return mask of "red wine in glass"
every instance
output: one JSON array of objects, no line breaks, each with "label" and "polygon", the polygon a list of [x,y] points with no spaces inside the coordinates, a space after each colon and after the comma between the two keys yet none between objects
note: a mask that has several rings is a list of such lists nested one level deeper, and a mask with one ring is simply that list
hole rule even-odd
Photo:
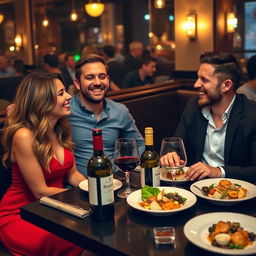
[{"label": "red wine in glass", "polygon": [[115,163],[122,171],[126,172],[130,172],[136,168],[136,167],[139,163],[139,157],[127,156],[123,157],[119,157],[115,159]]},{"label": "red wine in glass", "polygon": [[139,163],[140,158],[138,149],[136,141],[134,138],[121,138],[117,139],[115,144],[114,161],[118,168],[125,173],[126,181],[125,185],[123,190],[121,190],[116,194],[120,197],[123,198],[127,198],[129,194],[131,194],[132,190],[130,186],[130,174],[132,170],[134,170]]}]

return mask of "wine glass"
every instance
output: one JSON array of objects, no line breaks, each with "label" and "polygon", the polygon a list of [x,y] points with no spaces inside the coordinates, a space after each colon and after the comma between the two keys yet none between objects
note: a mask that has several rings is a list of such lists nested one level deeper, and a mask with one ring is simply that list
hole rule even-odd
[{"label": "wine glass", "polygon": [[169,153],[173,154],[169,154],[171,159],[178,159],[179,164],[172,163],[172,165],[167,165],[161,166],[167,169],[167,171],[171,173],[172,177],[172,186],[175,186],[176,172],[180,169],[181,169],[186,166],[187,161],[187,157],[183,141],[183,139],[178,137],[167,137],[169,138],[164,138],[162,141],[160,153],[160,157],[162,157]]},{"label": "wine glass", "polygon": [[115,144],[114,161],[118,168],[122,170],[125,174],[126,180],[126,182],[124,190],[119,191],[117,195],[122,198],[127,198],[127,197],[132,191],[131,187],[130,186],[130,175],[131,171],[133,171],[139,163],[139,159],[140,159],[136,140],[132,138],[121,138],[117,139]]}]

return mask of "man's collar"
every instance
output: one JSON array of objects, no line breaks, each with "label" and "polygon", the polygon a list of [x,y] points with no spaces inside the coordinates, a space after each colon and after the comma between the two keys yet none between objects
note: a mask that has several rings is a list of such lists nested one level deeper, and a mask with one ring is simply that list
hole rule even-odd
[{"label": "man's collar", "polygon": [[[227,108],[222,115],[222,119],[223,121],[228,119],[229,116],[231,112],[232,108],[233,105],[236,97],[236,96],[235,94],[231,102]],[[208,106],[204,107],[203,107],[201,111],[204,117],[208,120],[209,120],[209,116],[211,115],[211,108]]]}]

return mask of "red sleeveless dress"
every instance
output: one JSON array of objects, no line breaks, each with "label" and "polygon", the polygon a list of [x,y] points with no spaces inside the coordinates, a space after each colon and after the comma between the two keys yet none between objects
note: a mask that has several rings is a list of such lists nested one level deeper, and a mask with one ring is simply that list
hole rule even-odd
[{"label": "red sleeveless dress", "polygon": [[[72,243],[61,238],[30,223],[20,218],[20,207],[32,202],[36,200],[28,187],[21,174],[17,164],[12,164],[12,183],[0,202],[0,240],[11,253],[16,256],[79,256],[83,250],[82,248],[77,246]],[[50,166],[50,171],[43,170],[47,185],[50,186],[62,188],[64,176],[70,171],[74,163],[74,157],[71,151],[64,149],[64,161],[63,165],[54,158],[51,159]]]}]

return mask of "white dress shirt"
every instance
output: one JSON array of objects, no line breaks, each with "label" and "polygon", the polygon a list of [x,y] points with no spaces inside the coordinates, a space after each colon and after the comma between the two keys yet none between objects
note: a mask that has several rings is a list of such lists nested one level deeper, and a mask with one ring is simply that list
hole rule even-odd
[{"label": "white dress shirt", "polygon": [[222,115],[222,118],[223,124],[220,128],[216,128],[215,124],[213,120],[211,110],[210,112],[210,107],[205,107],[202,109],[202,113],[207,120],[208,120],[208,124],[207,128],[205,141],[204,150],[201,161],[209,165],[209,166],[216,167],[220,168],[221,172],[221,177],[225,177],[225,170],[220,166],[224,166],[224,153],[225,139],[228,120],[236,96],[234,96],[230,104]]}]

